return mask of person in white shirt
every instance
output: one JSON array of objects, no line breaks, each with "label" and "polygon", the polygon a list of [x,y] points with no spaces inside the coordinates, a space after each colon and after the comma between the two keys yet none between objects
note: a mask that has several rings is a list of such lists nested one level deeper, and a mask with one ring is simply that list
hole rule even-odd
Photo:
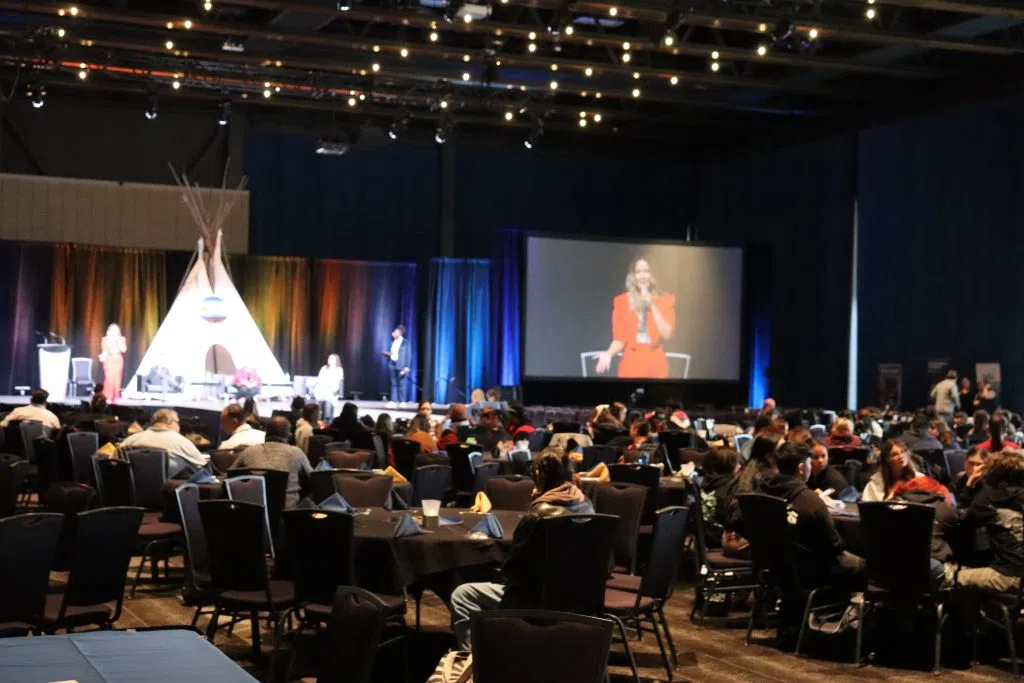
[{"label": "person in white shirt", "polygon": [[224,408],[221,414],[221,422],[222,434],[229,436],[219,445],[219,450],[233,450],[237,448],[265,443],[265,432],[254,428],[246,422],[243,408],[235,403]]},{"label": "person in white shirt", "polygon": [[0,427],[5,427],[12,421],[34,421],[42,423],[47,428],[55,431],[60,429],[61,425],[59,418],[45,406],[49,395],[46,390],[40,388],[33,391],[28,405],[16,408],[7,415],[0,423]]},{"label": "person in white shirt", "polygon": [[168,453],[168,465],[167,469],[169,478],[180,478],[179,475],[188,474],[207,465],[207,459],[198,449],[192,441],[180,434],[180,421],[176,411],[169,409],[159,409],[154,414],[149,428],[129,436],[118,445],[120,449],[141,448],[162,449]]},{"label": "person in white shirt", "polygon": [[325,365],[319,371],[314,389],[314,396],[320,405],[322,417],[326,420],[330,420],[334,417],[336,400],[343,395],[344,370],[341,365],[339,354],[330,354]]},{"label": "person in white shirt", "polygon": [[945,420],[947,425],[951,425],[954,412],[960,409],[959,390],[957,384],[957,373],[955,369],[949,369],[945,378],[939,382],[931,389],[930,396],[934,402],[934,408],[937,415]]}]

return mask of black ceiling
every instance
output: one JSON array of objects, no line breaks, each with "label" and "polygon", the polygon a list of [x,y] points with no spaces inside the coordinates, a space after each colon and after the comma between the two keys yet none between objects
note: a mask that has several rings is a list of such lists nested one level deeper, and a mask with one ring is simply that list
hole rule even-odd
[{"label": "black ceiling", "polygon": [[[1024,53],[1024,3],[968,2],[948,0],[707,0],[620,3],[552,0],[494,0],[488,5],[448,5],[446,0],[352,0],[350,9],[340,12],[337,0],[215,0],[207,11],[202,0],[92,0],[83,3],[0,0],[0,66],[6,79],[18,78],[18,93],[38,86],[194,98],[264,107],[321,108],[350,116],[418,123],[535,128],[672,140],[828,123],[857,111],[885,109],[928,100],[943,92],[975,91],[1014,76]],[[663,39],[671,29],[671,46]]]}]

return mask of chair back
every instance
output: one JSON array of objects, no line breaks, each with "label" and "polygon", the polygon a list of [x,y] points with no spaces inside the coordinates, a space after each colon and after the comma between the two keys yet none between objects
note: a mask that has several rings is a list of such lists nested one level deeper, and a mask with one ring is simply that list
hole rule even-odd
[{"label": "chair back", "polygon": [[895,599],[915,596],[931,592],[930,570],[931,546],[935,510],[932,506],[899,501],[863,502],[858,505],[865,544],[866,576],[869,584],[891,593]]},{"label": "chair back", "polygon": [[448,454],[451,462],[454,488],[457,492],[470,492],[474,490],[475,478],[473,468],[470,462],[470,453],[474,451],[474,447],[463,443],[447,444],[444,449]]},{"label": "chair back", "polygon": [[161,449],[139,448],[125,450],[124,455],[131,469],[134,492],[133,503],[152,511],[163,509],[164,505],[163,487],[167,480],[167,452]]},{"label": "chair back", "polygon": [[745,433],[738,433],[733,438],[734,447],[737,452],[741,452],[744,447],[753,440],[753,436]]},{"label": "chair back", "polygon": [[340,511],[324,510],[296,510],[284,511],[283,519],[295,588],[296,606],[311,603],[322,605],[331,605],[338,586],[354,584],[354,516]]},{"label": "chair back", "polygon": [[414,490],[413,506],[421,506],[424,499],[445,500],[452,487],[452,470],[450,466],[444,465],[429,465],[415,468],[411,482]]},{"label": "chair back", "polygon": [[334,475],[340,473],[342,470],[313,470],[310,474],[310,496],[314,502],[318,504],[337,491],[334,480]]},{"label": "chair back", "polygon": [[373,453],[366,451],[357,451],[351,452],[339,449],[328,450],[327,458],[330,463],[332,468],[357,470],[362,469],[367,469]]},{"label": "chair back", "polygon": [[391,492],[393,487],[393,479],[387,475],[380,475],[367,473],[366,475],[350,472],[334,473],[334,484],[336,489],[345,500],[354,507],[390,507]]},{"label": "chair back", "polygon": [[4,427],[4,447],[7,452],[25,458],[26,454],[20,425],[21,421],[17,420],[9,423]]},{"label": "chair back", "polygon": [[53,565],[63,524],[63,515],[52,513],[35,513],[15,516],[0,520],[0,587],[0,623],[18,621],[30,623],[36,623],[42,615],[47,595],[50,571]]},{"label": "chair back", "polygon": [[420,453],[421,449],[420,444],[414,441],[403,438],[397,438],[392,441],[392,451],[394,458],[396,470],[406,479],[411,481],[415,468],[415,461],[416,455]]},{"label": "chair back", "polygon": [[541,595],[541,608],[583,614],[595,615],[603,613],[606,577],[620,518],[611,515],[578,513],[541,518],[533,532],[540,535],[545,549],[542,568]]},{"label": "chair back", "polygon": [[499,462],[492,461],[480,463],[474,470],[474,480],[473,493],[475,494],[486,489],[487,480],[499,474],[501,466]]},{"label": "chair back", "polygon": [[530,450],[514,449],[509,452],[510,469],[513,475],[528,475],[530,472],[532,457]]},{"label": "chair back", "polygon": [[363,589],[352,586],[342,586],[337,588],[326,633],[327,648],[317,679],[318,683],[370,683],[379,645],[386,620],[386,607],[379,597]]},{"label": "chair back", "polygon": [[66,437],[71,456],[72,467],[75,480],[81,483],[95,485],[95,477],[92,466],[91,457],[98,451],[98,436],[96,432],[84,431],[80,432],[69,432]]},{"label": "chair back", "polygon": [[238,458],[240,453],[236,450],[214,450],[209,453],[210,459],[210,463],[213,473],[221,475],[225,475]]},{"label": "chair back", "polygon": [[198,502],[200,516],[207,540],[211,584],[215,593],[220,594],[226,591],[269,591],[264,548],[266,516],[263,506],[239,500],[208,500]]},{"label": "chair back", "polygon": [[701,503],[701,491],[696,482],[689,478],[685,480],[687,488],[687,497],[691,501],[688,517],[692,521],[693,529],[693,544],[696,573],[698,577],[703,576],[707,571],[707,531],[705,527],[706,522],[703,516],[703,509]]},{"label": "chair back", "polygon": [[17,499],[31,464],[28,461],[12,455],[0,457],[0,518],[8,517],[14,515],[16,510]]},{"label": "chair back", "polygon": [[964,471],[964,467],[966,456],[966,451],[962,450],[951,450],[945,452],[946,469],[951,480]]},{"label": "chair back", "polygon": [[[568,613],[539,610],[497,610],[475,614],[471,620],[471,635],[473,658],[473,679],[475,683],[588,683],[600,683],[605,677],[614,624],[611,620]],[[528,656],[509,656],[509,652],[530,654]]]},{"label": "chair back", "polygon": [[827,438],[828,434],[826,426],[822,424],[814,424],[809,427],[812,436],[815,440],[822,441]]},{"label": "chair back", "polygon": [[520,511],[524,512],[528,511],[532,502],[532,494],[534,483],[531,478],[523,475],[517,474],[513,475],[501,475],[490,477],[485,483],[485,493],[491,502],[494,509],[499,510]]},{"label": "chair back", "polygon": [[944,451],[941,449],[931,449],[925,450],[914,451],[915,455],[919,456],[927,469],[926,471],[930,476],[944,484],[950,484],[950,477],[947,470],[947,465]]},{"label": "chair back", "polygon": [[186,543],[186,557],[191,575],[196,582],[201,576],[208,581],[209,575],[209,557],[206,536],[199,513],[200,490],[197,484],[187,483],[175,489],[175,494]]},{"label": "chair back", "polygon": [[264,481],[265,497],[268,520],[273,537],[276,538],[280,527],[281,515],[284,509],[287,493],[289,473],[283,471],[260,468],[238,468],[227,472],[227,479],[229,480],[237,476],[244,476],[248,475],[262,477]]},{"label": "chair back", "polygon": [[234,476],[225,479],[224,486],[229,499],[260,506],[263,510],[264,522],[264,542],[267,551],[274,555],[273,534],[268,510],[267,481],[262,475],[243,473],[239,470],[233,470]]},{"label": "chair back", "polygon": [[332,436],[325,434],[319,434],[315,432],[310,437],[307,446],[308,450],[307,455],[310,461],[311,466],[315,467],[322,460],[326,459],[327,454],[326,445],[334,440]]},{"label": "chair back", "polygon": [[531,452],[539,452],[545,447],[551,435],[547,430],[536,430],[529,434],[527,438],[529,448]]},{"label": "chair back", "polygon": [[42,493],[46,491],[52,484],[60,480],[58,456],[55,442],[45,436],[36,438],[33,442],[33,449],[35,454],[38,471],[38,477],[37,490]]},{"label": "chair back", "polygon": [[862,447],[855,448],[828,448],[829,462],[838,466],[848,460],[855,460],[863,464],[867,463],[870,453],[870,449]]},{"label": "chair back", "polygon": [[652,524],[658,503],[657,499],[662,470],[654,466],[634,464],[616,464],[609,466],[609,475],[612,482],[621,482],[637,484],[645,486],[649,489],[647,498],[640,524]]},{"label": "chair back", "polygon": [[593,445],[583,447],[583,459],[580,466],[584,472],[591,470],[599,463],[603,463],[609,466],[617,463],[620,453],[619,449],[608,445]]},{"label": "chair back", "polygon": [[93,360],[89,357],[75,357],[71,359],[72,369],[72,382],[75,384],[92,384],[92,368]]},{"label": "chair back", "polygon": [[614,565],[624,568],[630,574],[636,574],[637,546],[640,522],[649,492],[646,486],[621,482],[599,484],[594,490],[593,501],[596,512],[618,516],[620,519],[613,548]]},{"label": "chair back", "polygon": [[372,468],[377,469],[383,469],[388,466],[387,447],[383,436],[374,433],[372,441],[374,446],[373,453],[373,457]]},{"label": "chair back", "polygon": [[92,460],[94,475],[100,495],[100,504],[104,507],[121,507],[134,505],[134,484],[132,480],[132,470],[127,461],[98,455],[93,455]]},{"label": "chair back", "polygon": [[78,513],[75,538],[68,579],[60,614],[61,619],[66,608],[72,606],[85,606],[116,602],[116,609],[111,621],[116,621],[120,614],[129,563],[138,543],[138,531],[145,510],[140,507],[108,507]]},{"label": "chair back", "polygon": [[31,463],[36,464],[36,455],[34,447],[34,443],[35,439],[46,436],[48,431],[41,422],[29,420],[24,420],[19,423],[19,429],[26,459]]},{"label": "chair back", "polygon": [[793,549],[795,533],[795,525],[788,524],[786,500],[777,497],[751,493],[736,495],[740,506],[745,532],[750,545],[752,562],[755,572],[764,580],[770,580],[772,584],[781,587],[784,593],[803,593],[803,586],[799,579]]},{"label": "chair back", "polygon": [[680,564],[682,559],[687,526],[688,508],[680,506],[661,508],[656,515],[650,551],[643,573],[638,595],[654,598],[663,602],[669,599],[676,584]]}]

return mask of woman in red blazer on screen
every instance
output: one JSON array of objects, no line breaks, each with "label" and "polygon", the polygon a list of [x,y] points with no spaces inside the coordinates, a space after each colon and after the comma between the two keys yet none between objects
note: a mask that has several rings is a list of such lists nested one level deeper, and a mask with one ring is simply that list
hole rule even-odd
[{"label": "woman in red blazer on screen", "polygon": [[612,341],[607,350],[599,357],[596,367],[597,374],[604,374],[609,370],[613,358],[619,351],[623,354],[618,369],[618,378],[668,379],[668,361],[662,345],[673,336],[676,323],[674,305],[676,296],[660,291],[646,258],[640,257],[632,262],[625,280],[626,291],[616,296],[613,301],[612,324]]}]

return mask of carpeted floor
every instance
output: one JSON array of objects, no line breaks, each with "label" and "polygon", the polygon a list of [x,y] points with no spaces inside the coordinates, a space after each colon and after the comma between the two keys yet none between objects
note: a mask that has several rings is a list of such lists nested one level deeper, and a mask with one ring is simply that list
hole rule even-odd
[{"label": "carpeted floor", "polygon": [[[796,682],[888,680],[899,681],[932,681],[936,675],[923,670],[888,668],[878,665],[859,667],[852,665],[853,639],[824,641],[822,636],[807,642],[813,658],[797,657],[772,648],[774,632],[755,631],[755,643],[744,645],[745,613],[735,612],[730,619],[709,619],[705,628],[698,628],[688,619],[693,597],[693,588],[681,583],[666,611],[682,665],[674,671],[674,681],[777,681]],[[448,610],[438,598],[427,592],[422,605],[422,632],[411,631],[411,682],[418,683],[425,681],[437,660],[452,644]],[[174,592],[142,585],[134,599],[126,599],[118,628],[189,624],[193,610],[184,606]],[[239,623],[230,635],[223,631],[217,632],[216,645],[259,679],[263,679],[265,669],[248,661],[251,631],[248,623]],[[641,642],[632,641],[642,681],[668,681],[653,635],[646,634]],[[968,671],[942,670],[943,680],[953,682],[1006,680],[1012,676],[1005,660],[1002,668],[979,664]],[[627,666],[619,645],[613,645],[612,680],[617,683],[629,680]],[[270,653],[271,635],[263,626],[263,652]],[[381,676],[380,680],[397,681],[401,675],[392,673]],[[913,649],[909,641],[917,634],[910,625],[906,648]],[[414,605],[410,599],[408,618],[413,625]],[[927,633],[922,650],[927,658]],[[205,629],[205,616],[198,626]],[[134,576],[135,559],[130,576]]]}]

